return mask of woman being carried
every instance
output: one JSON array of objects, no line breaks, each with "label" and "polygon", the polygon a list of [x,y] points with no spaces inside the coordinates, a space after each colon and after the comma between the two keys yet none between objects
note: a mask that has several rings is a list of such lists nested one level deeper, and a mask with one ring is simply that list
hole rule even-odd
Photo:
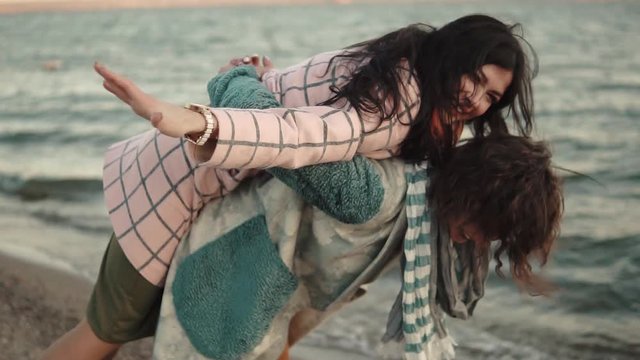
[{"label": "woman being carried", "polygon": [[[357,153],[371,158],[399,157],[412,163],[428,159],[436,167],[446,163],[466,121],[472,123],[478,138],[490,130],[506,130],[501,112],[510,111],[520,132],[528,133],[532,126],[531,70],[514,29],[488,16],[472,15],[457,20],[439,29],[422,26],[411,26],[337,52],[321,54],[300,65],[281,71],[270,71],[264,74],[263,82],[284,108],[253,110],[194,108],[197,112],[168,104],[143,93],[130,81],[99,66],[95,68],[105,79],[104,86],[167,136],[149,133],[115,145],[108,152],[105,167],[105,196],[118,243],[133,266],[153,286],[162,286],[168,266],[178,244],[205,203],[230,191],[243,179],[256,173],[252,169],[278,166],[292,168],[325,162],[349,160]],[[176,137],[186,136],[205,144],[186,149]],[[100,339],[110,342],[122,342],[132,339],[115,339],[101,333]],[[215,132],[202,134],[207,122],[215,124]],[[195,150],[197,159],[190,157]]]},{"label": "woman being carried", "polygon": [[[175,151],[175,142],[150,133],[113,145],[106,155],[104,175],[105,197],[116,236],[132,264],[153,284],[161,285],[173,251],[204,203],[233,189],[240,180],[265,167],[295,168],[318,163],[347,160],[357,154],[376,159],[397,156],[410,162],[428,159],[434,167],[446,161],[466,122],[471,122],[480,138],[491,128],[506,129],[501,112],[511,112],[518,129],[525,134],[532,126],[531,72],[518,38],[512,33],[513,28],[487,16],[471,15],[457,20],[437,30],[418,26],[410,26],[342,51],[317,55],[299,65],[280,71],[270,71],[263,75],[263,83],[284,107],[259,111],[241,109],[210,109],[216,128],[207,143],[197,149],[198,167],[209,169],[189,176],[192,171],[183,157],[193,155],[194,149],[182,155]],[[105,87],[131,106],[136,113],[149,120],[165,135],[179,137],[189,133],[196,140],[206,127],[202,114],[160,101],[144,93],[128,80],[97,65],[97,70],[105,79]],[[168,173],[164,170],[173,160],[182,162]],[[133,192],[143,187],[149,193]],[[138,163],[143,167],[135,172]]]}]

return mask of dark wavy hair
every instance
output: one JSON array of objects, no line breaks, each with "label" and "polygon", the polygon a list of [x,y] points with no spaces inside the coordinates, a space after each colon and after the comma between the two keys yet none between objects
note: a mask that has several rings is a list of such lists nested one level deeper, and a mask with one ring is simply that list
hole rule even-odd
[{"label": "dark wavy hair", "polygon": [[429,194],[430,201],[435,205],[435,214],[440,221],[456,218],[475,224],[488,239],[498,239],[499,243],[494,253],[497,274],[501,275],[501,255],[506,253],[510,263],[510,269],[514,278],[534,291],[545,291],[536,288],[537,282],[528,258],[532,255],[537,256],[542,267],[546,262],[553,244],[559,234],[560,221],[564,208],[561,180],[552,170],[550,150],[544,142],[537,142],[525,137],[493,134],[482,138],[472,139],[455,148],[447,164],[434,174]]},{"label": "dark wavy hair", "polygon": [[[482,137],[494,129],[507,130],[504,111],[511,113],[517,129],[523,135],[529,134],[533,125],[533,96],[531,88],[531,81],[537,70],[537,60],[531,65],[522,46],[525,41],[518,33],[519,25],[509,26],[494,18],[484,15],[470,15],[458,19],[438,29],[424,24],[414,24],[389,33],[381,37],[349,46],[347,51],[332,58],[331,62],[341,58],[359,63],[350,80],[344,86],[331,88],[335,95],[323,104],[330,105],[341,99],[346,99],[358,112],[381,113],[383,119],[389,119],[398,113],[402,105],[402,78],[399,64],[406,58],[412,72],[417,75],[421,101],[417,115],[412,121],[411,128],[401,147],[400,157],[408,161],[421,161],[428,158],[435,165],[442,164],[457,141],[463,124],[450,122],[454,110],[460,106],[459,101],[460,81],[463,75],[468,75],[477,85],[484,80],[480,71],[482,65],[493,64],[513,71],[513,81],[499,102],[491,106],[485,114],[472,120],[475,137]],[[392,99],[393,106],[384,107],[387,99]],[[434,114],[439,115],[440,123],[434,121]],[[531,51],[535,60],[535,52]]]}]

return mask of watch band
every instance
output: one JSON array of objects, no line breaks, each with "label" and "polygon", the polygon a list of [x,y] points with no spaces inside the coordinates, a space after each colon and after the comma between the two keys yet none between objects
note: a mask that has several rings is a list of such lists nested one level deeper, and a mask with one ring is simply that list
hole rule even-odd
[{"label": "watch band", "polygon": [[209,107],[199,104],[192,103],[185,105],[185,108],[202,114],[205,120],[205,130],[198,138],[194,140],[189,134],[185,134],[184,137],[186,140],[198,146],[203,146],[209,139],[218,126],[217,120],[209,108]]}]

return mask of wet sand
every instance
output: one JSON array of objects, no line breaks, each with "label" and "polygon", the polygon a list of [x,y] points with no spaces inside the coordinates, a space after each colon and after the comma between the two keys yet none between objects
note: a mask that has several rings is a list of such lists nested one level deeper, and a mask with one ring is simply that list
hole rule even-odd
[{"label": "wet sand", "polygon": [[[34,360],[39,359],[43,351],[56,339],[75,326],[83,315],[93,286],[88,280],[73,273],[58,270],[6,255],[0,252],[0,349],[0,360]],[[367,360],[366,356],[309,345],[302,342],[292,349],[291,360],[325,360],[339,358],[345,360]],[[114,359],[119,360],[151,359],[152,337],[125,345]]]},{"label": "wet sand", "polygon": [[[0,348],[0,360],[31,359],[39,359],[43,351],[57,338],[76,325],[82,316],[91,291],[91,285],[89,281],[76,275],[56,270],[11,257],[0,253]],[[116,358],[120,360],[147,359],[151,357],[151,338],[125,345]]]}]

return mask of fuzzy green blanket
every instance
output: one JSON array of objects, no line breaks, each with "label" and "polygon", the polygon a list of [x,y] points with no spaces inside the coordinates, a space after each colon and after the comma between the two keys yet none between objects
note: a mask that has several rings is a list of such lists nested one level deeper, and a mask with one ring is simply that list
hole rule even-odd
[{"label": "fuzzy green blanket", "polygon": [[[272,241],[265,216],[258,213],[186,257],[180,264],[176,272],[172,287],[176,316],[194,348],[206,357],[220,360],[237,359],[258,346],[274,319],[295,291],[298,284],[297,280],[280,258],[277,247]],[[305,202],[311,204],[341,222],[354,224],[366,222],[379,212],[385,193],[379,174],[368,160],[358,157],[352,161],[311,166],[294,170],[277,168],[269,169],[269,173],[292,188]],[[245,66],[235,68],[212,79],[208,85],[211,103],[215,107],[245,108],[261,109],[280,106],[273,96],[258,80],[253,67]],[[317,304],[322,307],[329,304]]]}]

